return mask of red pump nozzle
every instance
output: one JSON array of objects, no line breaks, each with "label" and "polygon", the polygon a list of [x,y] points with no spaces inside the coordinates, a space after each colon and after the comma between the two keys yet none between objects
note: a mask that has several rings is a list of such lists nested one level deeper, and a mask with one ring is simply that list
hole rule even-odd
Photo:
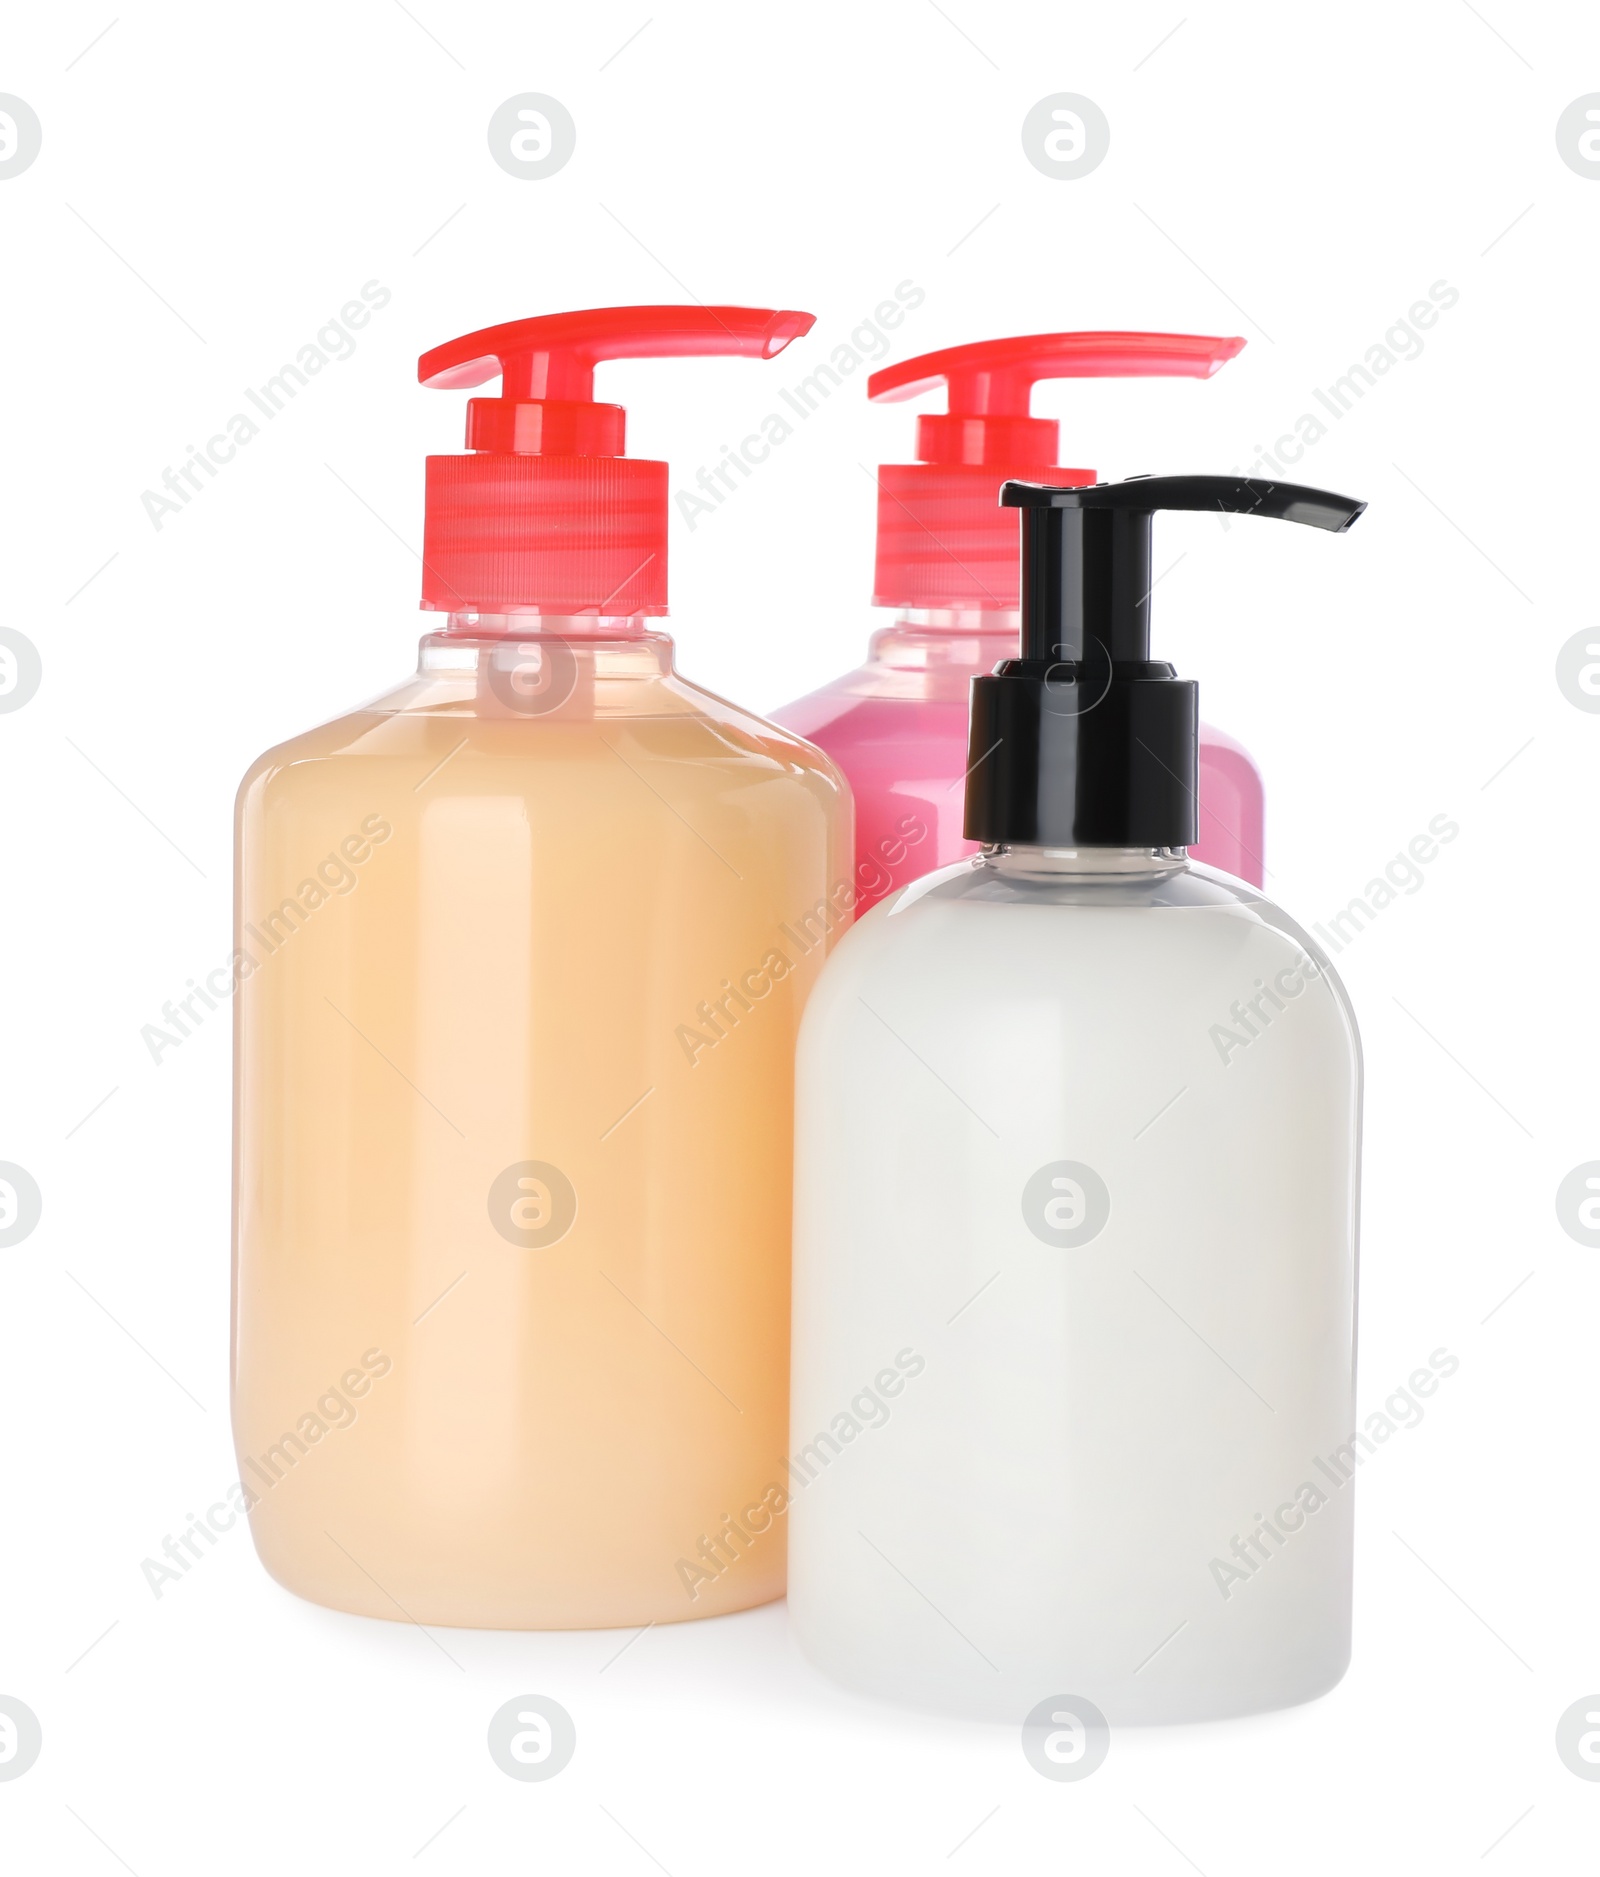
[{"label": "red pump nozzle", "polygon": [[471,455],[428,457],[422,607],[436,610],[498,612],[526,607],[556,613],[660,613],[667,603],[667,464],[624,457],[625,410],[593,399],[593,368],[610,359],[721,355],[771,358],[815,323],[808,313],[722,306],[606,307],[525,319],[473,332],[424,353],[417,368],[420,383],[442,389],[471,388],[499,374],[502,396],[468,401],[466,443]]},{"label": "red pump nozzle", "polygon": [[1015,478],[1070,488],[1094,483],[1094,470],[1057,467],[1059,424],[1029,415],[1031,387],[1041,379],[1079,377],[1210,376],[1244,347],[1244,338],[1133,332],[1082,332],[1022,336],[953,347],[911,359],[879,371],[868,380],[869,399],[894,403],[946,385],[948,411],[918,418],[917,464],[880,465],[875,604],[901,607],[1009,610],[1018,606],[1018,535],[1010,515],[996,504],[1001,483]]}]

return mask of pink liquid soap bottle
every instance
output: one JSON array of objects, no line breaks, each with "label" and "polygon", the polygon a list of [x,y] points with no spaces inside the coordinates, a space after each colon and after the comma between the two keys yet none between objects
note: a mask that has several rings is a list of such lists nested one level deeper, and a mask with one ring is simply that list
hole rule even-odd
[{"label": "pink liquid soap bottle", "polygon": [[[857,917],[893,889],[976,851],[961,831],[970,681],[1014,654],[1019,628],[1017,522],[997,499],[1008,478],[1077,488],[1096,482],[1093,469],[1058,467],[1059,424],[1029,415],[1031,388],[1040,379],[1082,377],[1211,376],[1244,347],[1243,338],[1135,332],[1076,332],[1013,337],[940,350],[882,369],[867,382],[871,399],[895,403],[944,386],[949,409],[918,416],[917,463],[880,465],[874,605],[897,609],[892,623],[874,632],[865,664],[770,716],[823,749],[847,776],[856,800]],[[1200,724],[1198,838],[1191,857],[1260,887],[1263,876],[1263,793],[1260,775],[1245,749],[1218,730]]]}]

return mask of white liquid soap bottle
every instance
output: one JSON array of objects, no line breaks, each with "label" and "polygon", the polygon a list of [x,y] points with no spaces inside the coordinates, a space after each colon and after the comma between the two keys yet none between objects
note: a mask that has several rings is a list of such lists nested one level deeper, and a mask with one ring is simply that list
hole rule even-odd
[{"label": "white liquid soap bottle", "polygon": [[1186,859],[1196,835],[1197,686],[1150,656],[1151,522],[1162,508],[1252,514],[1343,532],[1365,505],[1311,489],[1214,477],[1157,477],[1073,489],[1008,482],[1000,500],[1022,511],[1022,656],[973,681],[965,830],[982,852],[903,888],[854,926],[825,968],[804,1017],[798,1056],[789,1602],[799,1642],[816,1667],[852,1689],[907,1704],[1015,1722],[1068,1716],[1084,1741],[1101,1725],[1217,1719],[1301,1703],[1333,1687],[1349,1662],[1353,1490],[1337,1460],[1353,1424],[1361,1067],[1356,1023],[1337,975],[1304,930],[1251,886]]}]

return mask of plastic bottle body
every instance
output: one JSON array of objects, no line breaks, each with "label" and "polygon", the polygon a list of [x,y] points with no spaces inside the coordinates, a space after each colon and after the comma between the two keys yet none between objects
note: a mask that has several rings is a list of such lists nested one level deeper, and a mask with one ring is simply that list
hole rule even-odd
[{"label": "plastic bottle body", "polygon": [[731,1550],[722,1519],[759,1503],[786,1421],[793,1046],[801,1008],[843,912],[829,896],[848,868],[848,798],[825,758],[674,676],[668,639],[625,620],[609,635],[590,622],[519,622],[513,643],[482,622],[425,639],[420,676],[391,696],[266,754],[245,777],[239,804],[235,1294],[235,1435],[257,1549],[278,1580],[315,1601],[371,1615],[487,1627],[604,1626],[675,1620],[763,1603],[784,1591],[782,1524]]},{"label": "plastic bottle body", "polygon": [[[1018,613],[1006,610],[906,612],[873,635],[868,659],[862,667],[772,714],[774,720],[823,748],[845,774],[855,796],[857,880],[863,912],[891,890],[978,850],[962,833],[963,782],[968,764],[969,683],[1018,651]],[[1243,747],[1205,724],[1200,725],[1199,840],[1191,852],[1197,860],[1259,886],[1263,879],[1263,790],[1259,772]]]},{"label": "plastic bottle body", "polygon": [[1114,1723],[1214,1719],[1306,1701],[1336,1683],[1349,1658],[1360,1066],[1353,1016],[1330,967],[1279,910],[1236,882],[1152,855],[1117,877],[1018,850],[948,869],[901,892],[854,928],[825,972],[804,1022],[798,1061],[790,1607],[799,1642],[816,1665],[846,1685],[890,1700],[1015,1722],[1058,1693],[1088,1698]]}]

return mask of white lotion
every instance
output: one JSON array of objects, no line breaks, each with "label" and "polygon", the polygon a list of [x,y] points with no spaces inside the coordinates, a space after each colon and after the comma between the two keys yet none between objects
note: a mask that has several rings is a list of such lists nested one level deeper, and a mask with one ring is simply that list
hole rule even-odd
[{"label": "white lotion", "polygon": [[[1025,511],[1023,608],[1043,646],[976,684],[968,832],[986,851],[883,903],[843,939],[807,1007],[798,1054],[790,1610],[805,1653],[840,1683],[893,1700],[1016,1722],[1055,1696],[1092,1704],[1113,1724],[1217,1719],[1306,1701],[1333,1686],[1349,1661],[1360,1060],[1351,1008],[1325,957],[1286,915],[1241,881],[1191,865],[1194,691],[1147,657],[1149,510],[1208,504],[1238,486],[1197,478],[1041,493],[1053,506]],[[1304,520],[1314,491],[1280,489],[1276,509],[1252,486],[1226,504]],[[914,1383],[889,1370],[905,1349],[923,1359]]]}]

